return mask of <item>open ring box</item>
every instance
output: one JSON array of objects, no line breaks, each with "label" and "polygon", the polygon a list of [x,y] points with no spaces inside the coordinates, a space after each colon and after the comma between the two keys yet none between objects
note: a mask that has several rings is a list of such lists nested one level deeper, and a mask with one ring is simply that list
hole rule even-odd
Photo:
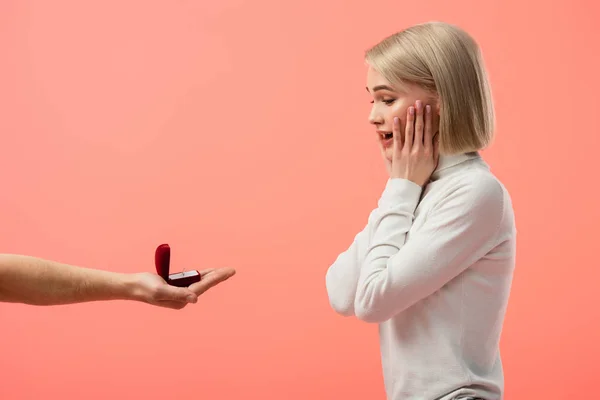
[{"label": "open ring box", "polygon": [[157,274],[159,275],[170,285],[178,287],[187,287],[194,283],[201,281],[201,274],[196,270],[185,271],[176,273],[170,274],[170,246],[167,244],[160,244],[155,251],[155,263]]}]

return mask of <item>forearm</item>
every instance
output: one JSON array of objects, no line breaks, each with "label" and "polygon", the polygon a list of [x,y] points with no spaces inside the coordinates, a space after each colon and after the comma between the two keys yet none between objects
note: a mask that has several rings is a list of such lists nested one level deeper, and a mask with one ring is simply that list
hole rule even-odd
[{"label": "forearm", "polygon": [[55,305],[107,300],[132,299],[134,282],[125,274],[79,267],[28,256],[8,254],[0,254],[0,301],[30,304],[35,305]]},{"label": "forearm", "polygon": [[335,261],[328,269],[326,275],[326,285],[330,306],[339,314],[345,316],[354,316],[354,302],[359,274],[360,267],[358,259],[359,247],[362,245],[361,240],[367,240],[365,231],[363,231],[357,235],[349,248],[338,256]]},{"label": "forearm", "polygon": [[369,246],[371,232],[373,223],[378,217],[377,208],[370,213],[366,226],[358,233],[351,244],[343,253],[339,254],[334,262],[327,271],[326,276],[326,286],[330,304],[333,309],[339,314],[345,316],[355,316],[354,306],[358,282],[360,274],[362,260]]},{"label": "forearm", "polygon": [[399,180],[394,186],[397,190],[388,191],[390,201],[374,229],[373,237],[364,262],[358,284],[355,307],[357,317],[367,322],[380,323],[402,312],[421,300],[433,294],[484,256],[497,245],[499,228],[504,216],[505,201],[503,188],[492,179],[470,179],[444,197],[428,212],[427,221],[406,240],[406,234],[412,228],[413,213],[418,200],[418,190]]},{"label": "forearm", "polygon": [[419,186],[409,181],[397,179],[389,182],[379,202],[379,218],[374,222],[372,238],[363,261],[358,282],[355,303],[356,314],[358,318],[368,322],[380,322],[389,315],[386,308],[394,308],[390,305],[386,304],[392,293],[403,286],[403,282],[397,282],[392,278],[393,274],[388,268],[388,260],[399,252],[405,244],[407,234],[411,228],[414,218],[414,213],[419,201],[422,190]]}]

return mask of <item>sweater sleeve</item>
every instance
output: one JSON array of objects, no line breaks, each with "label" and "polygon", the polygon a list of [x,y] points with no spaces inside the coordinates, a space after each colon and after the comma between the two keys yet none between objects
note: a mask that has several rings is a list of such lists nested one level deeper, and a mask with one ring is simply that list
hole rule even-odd
[{"label": "sweater sleeve", "polygon": [[438,290],[488,252],[496,245],[495,240],[504,212],[504,192],[499,183],[492,178],[485,178],[462,183],[433,207],[423,225],[406,240],[414,218],[414,213],[420,198],[421,188],[410,181],[399,179],[390,181],[380,200],[380,213],[373,225],[373,235],[360,271],[355,301],[355,314],[361,320],[376,323],[385,321]]},{"label": "sweater sleeve", "polygon": [[337,256],[336,260],[329,267],[326,274],[326,287],[330,305],[337,313],[343,316],[355,316],[354,306],[358,281],[362,262],[369,245],[373,222],[377,219],[378,208],[370,213],[366,226],[355,236],[353,241],[349,247],[343,252]]},{"label": "sweater sleeve", "polygon": [[354,304],[360,269],[360,252],[364,255],[368,242],[368,224],[363,230],[356,235],[349,248],[337,256],[336,260],[328,269],[326,275],[326,287],[330,305],[337,313],[343,316],[354,316]]}]

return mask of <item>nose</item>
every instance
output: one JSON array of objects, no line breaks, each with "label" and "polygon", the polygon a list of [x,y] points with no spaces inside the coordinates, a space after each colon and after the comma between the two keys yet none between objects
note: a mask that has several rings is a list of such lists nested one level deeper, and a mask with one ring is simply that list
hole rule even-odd
[{"label": "nose", "polygon": [[383,118],[379,112],[377,112],[377,107],[373,106],[369,115],[368,119],[370,124],[377,125],[379,125],[383,123]]}]

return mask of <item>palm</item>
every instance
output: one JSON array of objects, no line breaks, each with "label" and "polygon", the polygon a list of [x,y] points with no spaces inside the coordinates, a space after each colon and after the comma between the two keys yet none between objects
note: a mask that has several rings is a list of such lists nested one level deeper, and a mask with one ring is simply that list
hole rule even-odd
[{"label": "palm", "polygon": [[141,273],[140,276],[140,283],[143,287],[146,292],[152,294],[152,297],[160,298],[165,292],[169,290],[169,286],[167,282],[160,276],[156,274],[150,273]]},{"label": "palm", "polygon": [[148,273],[141,273],[137,274],[138,294],[141,300],[147,303],[158,306],[177,309],[183,309],[187,304],[197,302],[197,297],[204,293],[211,288],[228,279],[235,274],[235,270],[227,267],[222,269],[209,269],[200,271],[201,276],[201,280],[187,288],[174,287],[168,284],[163,278],[156,274]]}]

